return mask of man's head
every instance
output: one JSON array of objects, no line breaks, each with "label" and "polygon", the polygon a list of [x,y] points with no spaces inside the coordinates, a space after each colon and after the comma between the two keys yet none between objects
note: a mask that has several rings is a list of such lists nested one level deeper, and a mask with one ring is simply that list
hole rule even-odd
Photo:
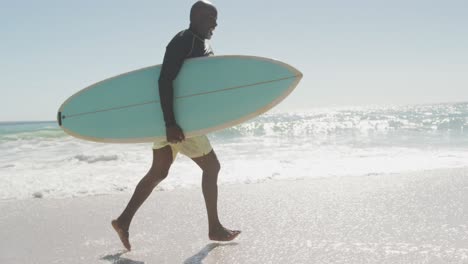
[{"label": "man's head", "polygon": [[190,14],[190,19],[191,25],[197,32],[199,34],[204,38],[209,39],[212,37],[214,29],[217,25],[217,10],[213,4],[209,2],[204,0],[200,0],[193,4]]}]

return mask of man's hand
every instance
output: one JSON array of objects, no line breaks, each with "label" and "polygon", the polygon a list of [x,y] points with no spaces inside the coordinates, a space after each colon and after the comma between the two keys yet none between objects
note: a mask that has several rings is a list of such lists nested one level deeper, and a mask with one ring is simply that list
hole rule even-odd
[{"label": "man's hand", "polygon": [[181,128],[177,125],[171,125],[173,126],[166,127],[166,133],[167,141],[170,143],[178,143],[183,141],[184,139],[185,141],[185,136]]}]

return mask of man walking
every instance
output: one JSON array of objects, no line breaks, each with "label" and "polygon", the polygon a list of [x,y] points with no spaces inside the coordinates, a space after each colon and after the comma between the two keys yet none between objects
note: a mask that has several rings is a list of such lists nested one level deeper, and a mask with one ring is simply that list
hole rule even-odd
[{"label": "man walking", "polygon": [[198,1],[192,6],[190,14],[190,27],[178,33],[167,46],[159,79],[159,89],[161,105],[166,126],[167,141],[155,142],[153,146],[153,163],[149,171],[138,184],[133,195],[125,209],[119,217],[112,221],[112,225],[126,249],[131,250],[128,231],[132,219],[138,209],[160,182],[165,179],[174,159],[179,152],[191,158],[203,171],[202,182],[202,188],[208,216],[209,238],[216,241],[231,241],[239,235],[241,231],[235,231],[224,228],[218,219],[217,200],[218,193],[217,182],[220,165],[215,153],[207,137],[201,136],[186,139],[182,130],[177,123],[173,107],[173,81],[177,76],[185,59],[213,55],[213,51],[206,40],[211,38],[217,25],[217,10],[213,4],[207,1]]}]

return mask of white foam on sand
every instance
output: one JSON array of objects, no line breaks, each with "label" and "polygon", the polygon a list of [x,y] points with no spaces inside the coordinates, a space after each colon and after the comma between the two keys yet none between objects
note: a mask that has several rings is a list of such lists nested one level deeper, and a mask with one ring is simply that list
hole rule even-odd
[{"label": "white foam on sand", "polygon": [[[321,145],[306,138],[254,137],[245,137],[229,141],[214,138],[212,142],[222,167],[219,179],[219,185],[240,183],[247,184],[275,180],[346,176],[373,175],[444,168],[468,167],[468,153],[465,148],[418,148],[399,146],[371,146],[359,147],[347,145]],[[81,141],[71,138],[64,138],[59,141],[54,139],[48,140],[43,139],[33,143],[29,140],[22,142],[8,142],[3,144],[0,157],[0,199],[60,198],[108,194],[131,193],[138,182],[146,173],[151,166],[152,158],[151,144],[101,144]],[[199,187],[201,179],[201,170],[189,159],[180,154],[171,169],[169,177],[158,186],[158,190],[170,190],[181,187],[186,188]]]},{"label": "white foam on sand", "polygon": [[0,201],[0,263],[177,263],[468,263],[468,169],[439,170],[400,174],[347,177],[326,177],[313,179],[272,181],[254,184],[221,185],[219,205],[220,217],[225,226],[243,231],[236,241],[229,243],[212,243],[207,238],[207,226],[203,198],[200,189],[180,189],[164,192],[155,192],[142,207],[136,216],[130,231],[133,252],[124,253],[119,240],[110,225],[111,219],[119,214],[130,198],[130,194],[121,194],[63,199],[45,199]]}]

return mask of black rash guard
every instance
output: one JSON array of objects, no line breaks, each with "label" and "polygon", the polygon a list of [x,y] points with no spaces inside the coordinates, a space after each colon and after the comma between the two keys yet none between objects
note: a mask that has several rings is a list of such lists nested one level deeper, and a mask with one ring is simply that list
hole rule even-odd
[{"label": "black rash guard", "polygon": [[189,29],[179,32],[170,42],[167,46],[162,66],[158,83],[159,85],[159,91],[162,110],[166,127],[172,126],[177,124],[174,114],[173,107],[174,96],[173,95],[173,82],[176,78],[182,66],[185,59],[199,57],[214,55],[210,46],[205,39],[201,37],[190,27]]}]

